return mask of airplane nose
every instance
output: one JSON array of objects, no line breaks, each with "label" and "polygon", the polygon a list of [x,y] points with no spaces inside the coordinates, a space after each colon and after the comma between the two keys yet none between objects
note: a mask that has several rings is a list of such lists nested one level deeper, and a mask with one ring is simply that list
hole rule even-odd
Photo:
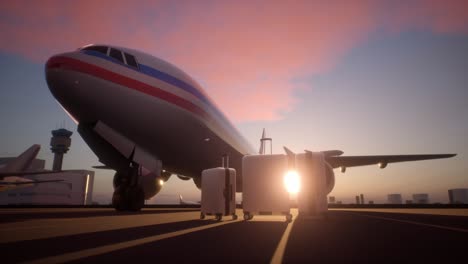
[{"label": "airplane nose", "polygon": [[81,82],[79,74],[77,70],[77,60],[72,57],[77,55],[74,53],[63,53],[50,57],[45,64],[45,75],[47,84],[50,91],[54,97],[58,102],[72,118],[77,121],[81,119],[83,111],[81,110],[82,106],[88,103],[88,98],[87,93],[83,91],[84,87]]},{"label": "airplane nose", "polygon": [[46,81],[50,91],[52,94],[62,106],[67,105],[72,98],[75,89],[74,88],[72,80],[69,75],[66,74],[66,70],[70,67],[69,58],[61,54],[50,57],[47,61],[45,65],[45,73]]},{"label": "airplane nose", "polygon": [[45,66],[46,72],[53,69],[59,69],[66,65],[66,62],[64,57],[57,55],[56,56],[52,56],[52,57],[48,59]]}]

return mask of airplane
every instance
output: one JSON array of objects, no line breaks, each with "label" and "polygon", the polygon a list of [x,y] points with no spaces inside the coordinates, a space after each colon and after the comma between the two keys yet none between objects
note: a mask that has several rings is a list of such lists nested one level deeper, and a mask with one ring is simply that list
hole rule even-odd
[{"label": "airplane", "polygon": [[185,201],[182,196],[182,195],[179,194],[179,204],[182,205],[200,205],[200,202],[189,201]]},{"label": "airplane", "polygon": [[0,192],[17,188],[33,186],[35,184],[47,183],[56,182],[60,182],[64,180],[34,180],[18,176],[37,175],[44,174],[57,173],[59,172],[41,171],[27,171],[33,161],[36,157],[40,149],[40,145],[34,144],[21,154],[17,157],[9,162],[5,165],[0,168]]},{"label": "airplane", "polygon": [[[220,166],[220,157],[228,155],[230,160],[230,166],[237,171],[236,190],[242,193],[242,157],[256,152],[241,135],[197,82],[177,67],[157,57],[132,49],[108,45],[90,44],[76,50],[55,55],[49,58],[45,65],[45,75],[49,89],[59,104],[77,124],[77,131],[105,167],[115,170],[112,203],[116,210],[140,210],[144,204],[144,200],[152,197],[160,191],[164,182],[174,173],[182,179],[191,178],[197,187],[201,187],[201,170]],[[333,169],[340,168],[342,172],[349,167],[378,164],[383,169],[388,163],[452,157],[456,154],[364,156],[342,156],[343,152],[334,150],[322,152],[326,160],[326,177],[334,184],[334,177]]]}]

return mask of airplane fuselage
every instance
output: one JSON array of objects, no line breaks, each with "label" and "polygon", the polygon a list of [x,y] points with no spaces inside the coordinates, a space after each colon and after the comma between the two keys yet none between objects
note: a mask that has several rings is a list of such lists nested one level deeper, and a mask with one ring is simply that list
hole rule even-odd
[{"label": "airplane fuselage", "polygon": [[[87,124],[91,125],[101,122],[120,134],[140,148],[162,162],[164,170],[191,177],[199,177],[203,169],[220,166],[222,155],[230,155],[230,166],[241,172],[241,157],[254,151],[195,81],[178,68],[158,58],[130,49],[100,45],[101,51],[86,47],[73,52],[65,53],[51,57],[46,65],[46,79],[52,93],[60,104],[78,124]],[[130,56],[137,60],[135,64]]]}]

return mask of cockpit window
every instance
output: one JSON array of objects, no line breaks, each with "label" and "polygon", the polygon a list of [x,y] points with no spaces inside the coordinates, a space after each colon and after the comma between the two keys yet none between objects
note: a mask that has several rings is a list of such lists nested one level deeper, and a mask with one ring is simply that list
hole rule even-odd
[{"label": "cockpit window", "polygon": [[134,56],[127,53],[124,53],[126,61],[128,65],[133,67],[138,68],[138,65]]},{"label": "cockpit window", "polygon": [[118,60],[123,63],[124,63],[123,56],[122,57],[122,52],[119,50],[112,48],[111,48],[109,56]]},{"label": "cockpit window", "polygon": [[86,50],[95,51],[101,53],[105,55],[107,55],[107,53],[108,47],[104,46],[88,46],[90,47],[86,47],[81,50]]}]

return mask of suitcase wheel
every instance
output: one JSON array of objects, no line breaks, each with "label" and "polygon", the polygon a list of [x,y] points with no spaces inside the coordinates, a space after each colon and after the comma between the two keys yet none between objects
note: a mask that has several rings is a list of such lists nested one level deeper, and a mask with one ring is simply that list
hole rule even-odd
[{"label": "suitcase wheel", "polygon": [[237,220],[238,218],[239,217],[235,214],[232,215],[232,220]]},{"label": "suitcase wheel", "polygon": [[292,222],[293,217],[292,214],[287,214],[286,217],[286,222],[288,223]]},{"label": "suitcase wheel", "polygon": [[200,219],[205,219],[205,215],[202,211],[200,214]]},{"label": "suitcase wheel", "polygon": [[247,221],[253,219],[253,215],[252,215],[249,213],[244,213],[244,220]]},{"label": "suitcase wheel", "polygon": [[217,221],[221,221],[222,219],[222,214],[216,214],[215,218],[216,220]]}]

